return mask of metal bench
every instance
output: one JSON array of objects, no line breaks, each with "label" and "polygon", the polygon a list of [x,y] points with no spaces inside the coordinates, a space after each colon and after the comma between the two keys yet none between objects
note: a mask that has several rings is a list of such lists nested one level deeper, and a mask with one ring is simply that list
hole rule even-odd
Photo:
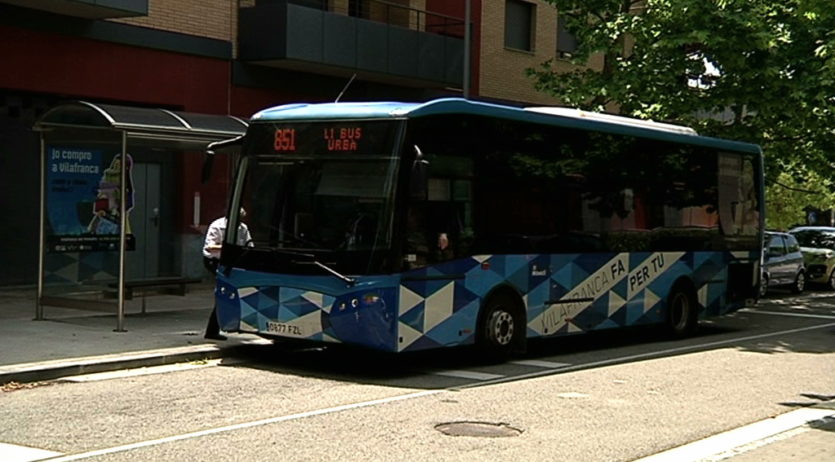
[{"label": "metal bench", "polygon": [[[142,295],[142,312],[144,315],[146,311],[145,294],[151,291],[183,296],[187,294],[187,286],[191,284],[196,284],[202,282],[201,278],[177,277],[160,277],[131,280],[125,280],[124,284],[125,292],[124,294],[125,300],[132,300],[135,292]],[[108,286],[116,291],[109,292],[118,298],[118,282],[108,284]]]}]

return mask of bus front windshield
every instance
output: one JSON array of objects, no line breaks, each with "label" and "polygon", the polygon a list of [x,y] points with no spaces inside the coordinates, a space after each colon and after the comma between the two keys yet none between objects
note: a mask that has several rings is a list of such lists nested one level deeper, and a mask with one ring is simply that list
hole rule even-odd
[{"label": "bus front windshield", "polygon": [[248,211],[245,220],[252,237],[251,247],[255,250],[298,252],[327,259],[342,271],[357,272],[374,271],[376,264],[391,246],[394,186],[398,162],[395,144],[398,123],[389,122],[331,122],[296,124],[269,124],[251,127],[238,179],[236,203]]}]

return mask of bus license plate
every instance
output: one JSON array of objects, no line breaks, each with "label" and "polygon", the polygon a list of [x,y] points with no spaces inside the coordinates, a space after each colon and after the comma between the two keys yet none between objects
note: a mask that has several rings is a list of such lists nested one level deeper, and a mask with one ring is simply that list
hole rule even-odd
[{"label": "bus license plate", "polygon": [[296,336],[303,336],[302,330],[299,326],[283,323],[268,321],[267,324],[267,332],[285,335]]}]

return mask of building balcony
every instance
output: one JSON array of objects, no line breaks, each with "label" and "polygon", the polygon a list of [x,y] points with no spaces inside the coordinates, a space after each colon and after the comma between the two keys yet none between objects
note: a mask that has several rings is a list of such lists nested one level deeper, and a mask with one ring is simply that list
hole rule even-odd
[{"label": "building balcony", "polygon": [[148,0],[0,0],[2,3],[74,17],[90,19],[100,19],[143,16],[148,16]]},{"label": "building balcony", "polygon": [[382,1],[314,0],[260,0],[239,9],[238,59],[248,63],[313,73],[337,76],[349,76],[354,73],[366,80],[395,84],[425,87],[461,87],[463,79],[463,20]]}]

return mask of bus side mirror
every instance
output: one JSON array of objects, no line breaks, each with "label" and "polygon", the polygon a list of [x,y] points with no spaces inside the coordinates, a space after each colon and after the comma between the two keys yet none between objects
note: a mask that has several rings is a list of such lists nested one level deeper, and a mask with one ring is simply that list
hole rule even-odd
[{"label": "bus side mirror", "polygon": [[428,196],[428,167],[429,163],[426,159],[419,147],[415,144],[414,149],[416,154],[414,162],[412,166],[410,180],[410,199],[418,201],[425,201]]},{"label": "bus side mirror", "polygon": [[221,153],[232,152],[243,145],[244,136],[242,135],[230,139],[222,140],[209,143],[206,148],[205,152],[206,156],[202,168],[201,179],[204,184],[211,178],[213,164],[216,153]]}]

